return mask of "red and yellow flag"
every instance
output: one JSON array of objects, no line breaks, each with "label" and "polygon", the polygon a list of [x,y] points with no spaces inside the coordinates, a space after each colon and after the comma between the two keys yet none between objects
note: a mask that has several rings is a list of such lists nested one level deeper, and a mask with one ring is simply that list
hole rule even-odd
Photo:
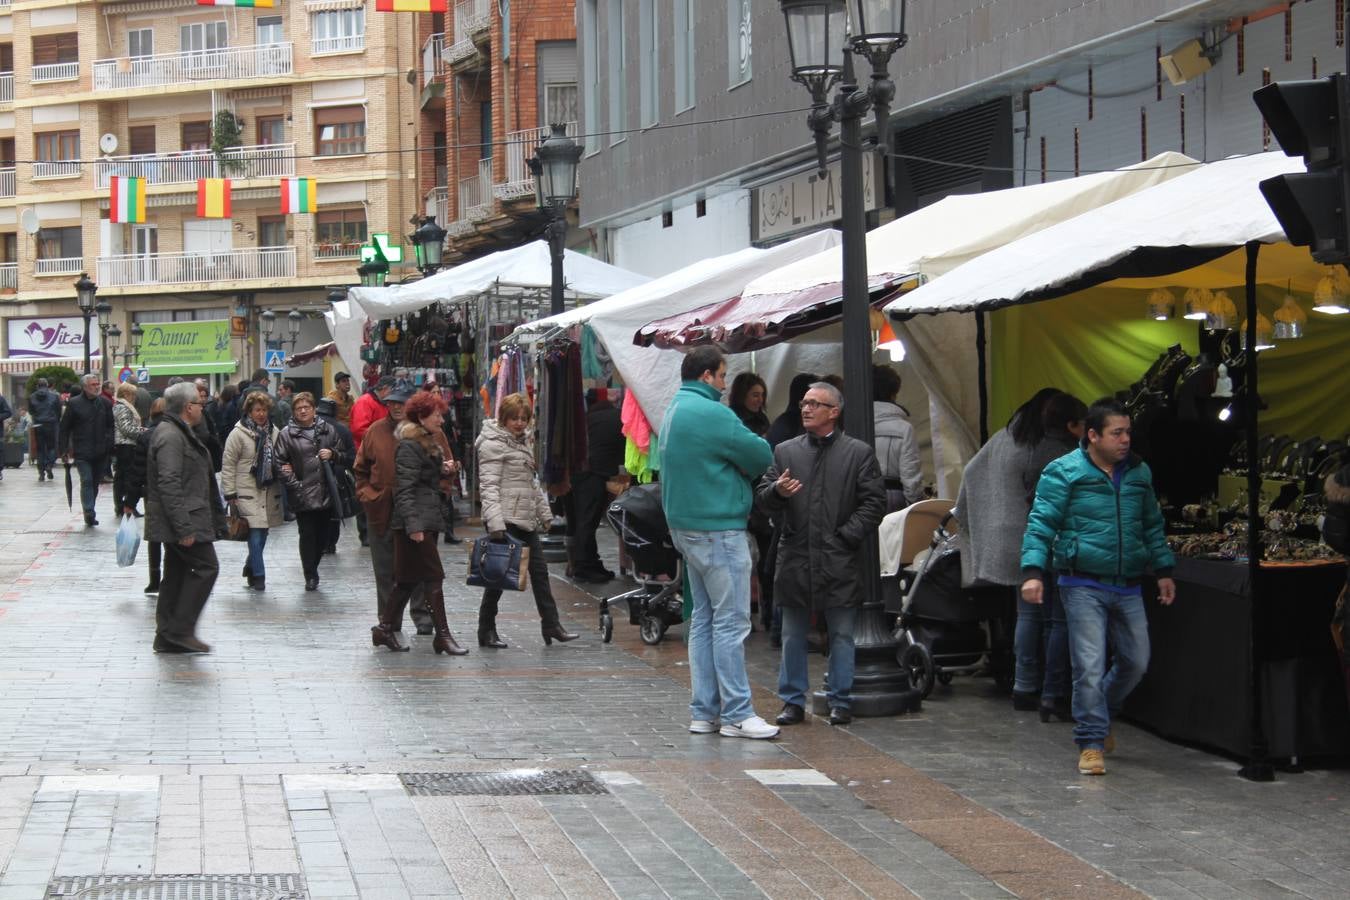
[{"label": "red and yellow flag", "polygon": [[449,5],[448,0],[376,0],[376,10],[384,12],[420,12],[445,13],[449,11]]},{"label": "red and yellow flag", "polygon": [[226,179],[199,179],[197,195],[197,216],[201,218],[231,218],[231,194],[230,181]]}]

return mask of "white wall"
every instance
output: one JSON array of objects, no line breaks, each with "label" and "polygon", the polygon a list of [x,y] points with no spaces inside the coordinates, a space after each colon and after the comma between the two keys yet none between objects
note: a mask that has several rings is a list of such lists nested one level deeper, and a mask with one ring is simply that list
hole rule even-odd
[{"label": "white wall", "polygon": [[661,215],[615,229],[612,240],[613,265],[652,277],[659,277],[701,260],[733,252],[750,246],[750,199],[747,191],[735,191],[706,200],[706,216],[697,217],[695,203],[673,209],[672,227],[663,227]]}]

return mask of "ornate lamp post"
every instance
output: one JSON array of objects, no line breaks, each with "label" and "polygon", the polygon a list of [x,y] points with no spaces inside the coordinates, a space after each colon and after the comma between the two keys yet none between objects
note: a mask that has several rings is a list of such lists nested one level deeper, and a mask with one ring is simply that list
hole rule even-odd
[{"label": "ornate lamp post", "polygon": [[100,334],[101,357],[100,364],[100,381],[106,381],[108,377],[106,339],[110,326],[110,315],[113,307],[105,301],[100,301],[95,306]]},{"label": "ornate lamp post", "polygon": [[119,351],[121,336],[121,329],[115,324],[108,327],[104,335],[104,339],[107,352],[113,359],[119,358]]},{"label": "ornate lamp post", "polygon": [[129,345],[127,353],[129,362],[134,363],[138,361],[144,334],[144,328],[138,323],[133,323],[130,330]]},{"label": "ornate lamp post", "polygon": [[427,215],[409,238],[415,249],[417,261],[417,267],[425,277],[437,272],[442,264],[444,242],[447,232],[436,223],[434,216]]},{"label": "ornate lamp post", "polygon": [[86,375],[91,369],[90,334],[90,321],[94,314],[96,299],[97,285],[88,277],[87,273],[83,273],[74,285],[77,293],[77,301],[84,323],[84,371]]},{"label": "ornate lamp post", "polygon": [[[844,428],[850,436],[875,445],[871,368],[872,352],[867,275],[863,176],[862,117],[875,108],[880,146],[885,147],[890,104],[896,91],[887,71],[890,57],[905,43],[905,0],[779,0],[787,27],[792,78],[809,89],[813,105],[807,121],[814,135],[820,171],[826,173],[828,140],[834,121],[840,124],[840,194],[842,209],[842,305],[845,395]],[[865,542],[861,555],[862,606],[856,627],[857,667],[854,685],[854,712],[859,715],[888,715],[918,707],[918,692],[912,688],[909,672],[897,666],[895,641],[885,626],[881,597],[877,541],[875,533]],[[853,63],[853,55],[864,57],[872,66],[872,84],[864,90],[857,85]],[[816,694],[816,712],[824,711],[824,694]],[[828,90],[838,82],[838,91],[831,102]]]},{"label": "ornate lamp post", "polygon": [[293,350],[298,338],[301,325],[305,316],[297,310],[293,309],[287,314],[287,337],[273,337],[276,321],[276,314],[270,309],[265,309],[259,314],[264,340],[268,343],[274,342],[283,346],[288,346]]},{"label": "ornate lamp post", "polygon": [[549,243],[552,267],[550,314],[557,315],[563,311],[563,291],[564,285],[563,262],[567,229],[566,208],[577,197],[577,168],[583,152],[583,147],[566,135],[565,124],[551,124],[552,132],[538,147],[534,157],[527,161],[534,179],[537,207],[548,215],[549,221],[545,229],[545,236]]}]

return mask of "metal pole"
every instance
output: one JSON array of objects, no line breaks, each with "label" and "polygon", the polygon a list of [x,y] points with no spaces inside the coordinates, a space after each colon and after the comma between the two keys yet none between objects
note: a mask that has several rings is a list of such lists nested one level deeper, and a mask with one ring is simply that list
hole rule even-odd
[{"label": "metal pole", "polygon": [[90,322],[91,316],[87,313],[83,313],[84,331],[84,374],[89,374],[91,370],[90,326]]},{"label": "metal pole", "polygon": [[550,210],[551,219],[546,229],[550,250],[552,271],[550,315],[558,315],[564,311],[563,289],[564,285],[564,246],[567,227],[564,208],[554,204]]}]

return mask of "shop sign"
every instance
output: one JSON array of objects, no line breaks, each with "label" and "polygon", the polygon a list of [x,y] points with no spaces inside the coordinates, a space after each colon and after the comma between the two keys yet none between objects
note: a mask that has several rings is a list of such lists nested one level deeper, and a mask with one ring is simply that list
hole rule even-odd
[{"label": "shop sign", "polygon": [[[7,320],[8,356],[12,358],[37,359],[82,358],[84,351],[84,321],[82,317],[34,317],[30,318],[12,318]],[[96,324],[91,323],[90,330],[93,337],[93,357],[99,357]]]},{"label": "shop sign", "polygon": [[230,322],[226,320],[213,320],[166,323],[143,323],[144,332],[137,362],[146,367],[167,366],[180,367],[211,364],[232,364],[233,360],[230,351]]},{"label": "shop sign", "polygon": [[[838,221],[843,213],[840,182],[840,161],[836,159],[830,162],[823,177],[815,166],[806,171],[779,179],[751,190],[752,242],[758,243],[830,225]],[[878,156],[875,152],[863,153],[863,189],[866,211],[874,211],[884,206],[884,188]]]}]

